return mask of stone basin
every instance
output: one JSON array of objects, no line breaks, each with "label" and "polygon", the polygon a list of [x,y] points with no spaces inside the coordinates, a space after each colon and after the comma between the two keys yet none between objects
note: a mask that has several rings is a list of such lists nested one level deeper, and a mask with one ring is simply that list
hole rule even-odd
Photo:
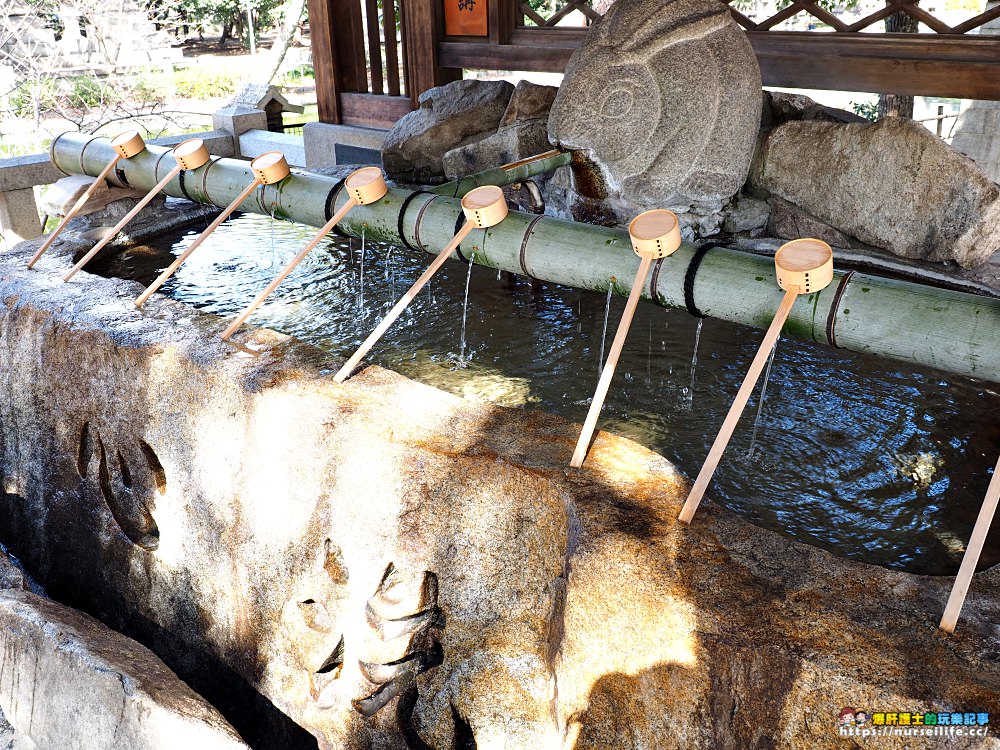
[{"label": "stone basin", "polygon": [[[224,321],[157,295],[136,311],[137,283],[80,274],[64,285],[68,253],[51,253],[30,272],[23,267],[38,243],[25,243],[0,259],[0,474],[0,539],[52,596],[140,640],[217,707],[253,747],[310,747],[303,726],[322,748],[838,748],[850,742],[836,731],[845,705],[875,712],[975,711],[1000,716],[1000,576],[994,568],[977,575],[955,635],[936,629],[953,579],[919,576],[849,561],[756,527],[708,500],[690,527],[675,520],[690,483],[666,459],[624,438],[600,432],[582,471],[567,468],[579,426],[545,413],[467,401],[373,366],[338,387],[331,379],[339,365],[324,352],[268,330],[245,329],[227,345],[219,340]],[[941,738],[856,738],[858,747],[938,748]],[[996,747],[995,739],[951,739],[953,747]]]}]

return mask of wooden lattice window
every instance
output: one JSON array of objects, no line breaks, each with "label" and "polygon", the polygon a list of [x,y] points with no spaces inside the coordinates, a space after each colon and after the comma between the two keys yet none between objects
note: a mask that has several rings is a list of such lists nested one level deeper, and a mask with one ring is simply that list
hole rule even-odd
[{"label": "wooden lattice window", "polygon": [[582,23],[573,24],[577,26],[589,26],[591,22],[600,18],[602,14],[593,8],[592,0],[572,0],[566,4],[561,4],[555,0],[520,0],[518,6],[521,16],[519,25],[529,27],[556,27],[565,22],[575,10],[582,14]]},{"label": "wooden lattice window", "polygon": [[739,25],[749,31],[785,30],[782,26],[795,17],[804,17],[810,21],[809,28],[796,30],[831,30],[842,33],[848,33],[865,31],[884,32],[881,21],[897,13],[908,16],[931,32],[942,34],[963,34],[979,28],[994,19],[1000,17],[1000,4],[972,16],[958,23],[950,22],[936,16],[929,10],[918,5],[918,0],[891,0],[883,5],[869,1],[860,3],[856,8],[837,14],[824,7],[830,5],[816,0],[794,0],[770,15],[758,20],[751,17],[759,15],[744,7],[745,13],[734,5],[749,5],[733,0],[722,0],[729,4],[732,15]]},{"label": "wooden lattice window", "polygon": [[[721,0],[727,3],[736,22],[748,31],[792,30],[807,31],[832,31],[843,33],[869,31],[884,32],[881,22],[897,13],[905,14],[926,28],[921,30],[940,34],[959,35],[978,29],[993,19],[1000,18],[1000,3],[981,12],[971,11],[972,15],[959,22],[946,18],[935,15],[934,4],[923,0],[925,8],[919,5],[920,0],[891,0],[884,4],[871,0],[864,0],[855,7],[831,11],[829,2],[821,0],[783,0],[776,9],[768,2],[757,3],[757,12],[751,9],[752,3],[742,0]],[[598,19],[610,4],[607,0],[575,0],[562,4],[555,0],[518,0],[519,26],[530,28],[564,28],[573,11],[579,11],[582,23],[577,23],[572,26],[586,26]]]}]

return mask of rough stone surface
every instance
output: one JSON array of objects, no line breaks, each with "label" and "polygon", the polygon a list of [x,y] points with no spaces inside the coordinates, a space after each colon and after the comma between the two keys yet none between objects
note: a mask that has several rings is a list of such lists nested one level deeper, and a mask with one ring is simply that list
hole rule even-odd
[{"label": "rough stone surface", "polygon": [[770,235],[785,239],[794,239],[810,237],[822,240],[833,247],[846,248],[858,246],[862,244],[793,204],[773,196],[769,201],[770,209],[767,230]]},{"label": "rough stone surface", "polygon": [[752,185],[793,203],[824,222],[861,241],[908,258],[938,261],[954,260],[967,269],[980,266],[1000,247],[1000,189],[977,165],[918,124],[901,118],[887,118],[869,125],[816,122],[790,122],[771,130],[758,154],[751,175]]},{"label": "rough stone surface", "polygon": [[[53,593],[137,634],[217,706],[246,717],[249,694],[236,689],[245,681],[319,738],[319,748],[401,750],[412,747],[536,750],[616,748],[833,750],[845,746],[834,727],[844,705],[883,710],[974,710],[1000,714],[1000,658],[996,645],[1000,600],[1000,570],[977,574],[957,634],[946,638],[936,628],[952,579],[916,576],[840,559],[757,528],[706,501],[690,527],[674,520],[690,485],[665,459],[623,438],[599,432],[583,471],[566,468],[580,428],[548,414],[468,402],[372,366],[339,387],[328,376],[340,363],[274,332],[245,330],[229,346],[218,340],[223,321],[156,296],[139,312],[131,305],[139,285],[80,274],[69,286],[59,280],[67,259],[46,255],[32,273],[22,267],[35,242],[0,260],[0,350],[14,354],[0,359],[0,461],[5,480],[0,505],[0,536]],[[880,740],[879,748],[939,748],[939,739]],[[288,749],[308,746],[270,737],[253,746]],[[948,746],[995,748],[990,738]]]},{"label": "rough stone surface", "polygon": [[868,124],[867,119],[853,112],[820,104],[805,95],[786,92],[764,90],[761,118],[761,127],[770,128],[790,121],[813,120],[832,122]]},{"label": "rough stone surface", "polygon": [[41,221],[36,204],[33,187],[0,193],[0,237],[5,248],[9,249],[21,241],[38,237],[42,232]]},{"label": "rough stone surface", "polygon": [[[85,175],[73,175],[64,177],[46,189],[42,195],[41,208],[44,213],[53,216],[65,216],[93,183],[95,178]],[[132,201],[128,206],[132,206],[143,197],[144,192],[111,186],[106,181],[96,187],[90,197],[77,211],[76,216],[84,216],[105,208],[111,202],[128,199]]]},{"label": "rough stone surface", "polygon": [[446,177],[450,180],[502,165],[541,153],[551,148],[547,135],[547,127],[544,120],[535,119],[510,125],[502,128],[497,132],[471,144],[448,151],[443,157],[443,164]]},{"label": "rough stone surface", "polygon": [[0,647],[4,656],[0,664],[0,706],[14,727],[41,748],[71,747],[75,750],[162,750],[169,747],[188,747],[209,750],[246,750],[245,744],[219,714],[187,687],[151,652],[86,615],[28,592],[0,591]]},{"label": "rough stone surface", "polygon": [[581,150],[587,158],[574,167],[574,191],[581,200],[575,201],[568,212],[579,219],[624,224],[640,210],[669,207],[699,233],[716,228],[722,219],[710,220],[746,180],[760,123],[761,81],[756,58],[744,34],[724,6],[710,0],[619,0],[592,26],[585,41],[573,54],[549,117],[549,139],[564,148]]},{"label": "rough stone surface", "polygon": [[11,589],[17,589],[26,590],[28,587],[22,572],[2,549],[0,549],[0,590]]},{"label": "rough stone surface", "polygon": [[442,182],[445,175],[442,156],[450,150],[473,142],[496,132],[515,87],[506,81],[480,81],[471,79],[457,81],[428,90],[419,97],[419,108],[401,118],[386,136],[383,146],[382,159],[387,176],[393,179],[410,182],[431,184]]},{"label": "rough stone surface", "polygon": [[723,231],[730,233],[737,233],[746,232],[755,233],[765,228],[768,224],[771,209],[767,202],[741,195],[728,210],[723,225]]},{"label": "rough stone surface", "polygon": [[501,129],[514,124],[534,120],[547,120],[559,87],[536,84],[526,80],[521,80],[516,85],[499,125]]}]

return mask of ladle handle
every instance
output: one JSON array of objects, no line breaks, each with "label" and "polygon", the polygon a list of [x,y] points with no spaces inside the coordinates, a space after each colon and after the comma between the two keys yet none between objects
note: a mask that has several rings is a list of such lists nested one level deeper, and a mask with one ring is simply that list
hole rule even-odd
[{"label": "ladle handle", "polygon": [[455,249],[475,226],[472,222],[466,221],[458,232],[447,245],[443,248],[424,272],[403,296],[398,301],[352,356],[336,374],[333,379],[340,384],[344,381],[368,352],[402,313],[409,304],[443,264]]},{"label": "ladle handle", "polygon": [[29,270],[33,267],[54,241],[100,185],[122,157],[120,153],[115,156],[89,186],[44,243],[26,265]]},{"label": "ladle handle", "polygon": [[939,627],[949,633],[953,633],[965,600],[1000,499],[1000,461],[998,461],[991,480],[983,503],[951,592]]},{"label": "ladle handle", "polygon": [[166,269],[162,273],[135,301],[135,307],[140,307],[168,280],[179,267],[231,214],[261,183],[259,178],[255,178],[239,195],[230,205],[226,207],[184,252]]},{"label": "ladle handle", "polygon": [[113,229],[93,248],[83,257],[63,279],[66,282],[70,281],[75,274],[79,271],[102,249],[149,203],[183,168],[179,162],[162,180],[143,197],[129,213],[125,215]]},{"label": "ladle handle", "polygon": [[268,285],[239,315],[222,334],[222,341],[227,340],[266,299],[295,268],[344,217],[352,207],[358,204],[355,198],[351,197],[314,236],[311,240],[284,268]]},{"label": "ladle handle", "polygon": [[739,421],[776,341],[800,291],[797,287],[789,287],[762,341],[755,357],[704,463],[679,516],[679,520],[690,523]]},{"label": "ladle handle", "polygon": [[603,369],[583,427],[570,463],[571,467],[580,468],[586,457],[594,430],[601,411],[633,318],[652,260],[650,256],[641,256],[641,261],[613,342]]}]

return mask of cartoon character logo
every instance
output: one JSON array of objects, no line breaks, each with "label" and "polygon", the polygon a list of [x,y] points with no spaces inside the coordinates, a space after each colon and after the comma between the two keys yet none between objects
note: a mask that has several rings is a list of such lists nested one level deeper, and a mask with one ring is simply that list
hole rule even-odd
[{"label": "cartoon character logo", "polygon": [[855,714],[855,726],[865,726],[868,722],[868,716],[865,710],[857,710]]},{"label": "cartoon character logo", "polygon": [[840,726],[855,726],[856,713],[854,708],[850,707],[844,707],[840,712],[839,716]]}]

